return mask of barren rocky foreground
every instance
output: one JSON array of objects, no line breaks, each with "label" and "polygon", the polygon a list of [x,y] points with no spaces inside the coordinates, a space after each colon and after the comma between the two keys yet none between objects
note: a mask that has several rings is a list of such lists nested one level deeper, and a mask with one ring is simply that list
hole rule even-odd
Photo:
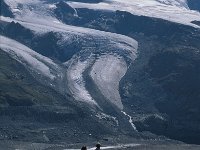
[{"label": "barren rocky foreground", "polygon": [[[101,150],[199,150],[200,148],[200,146],[196,145],[192,145],[181,143],[174,143],[163,141],[135,141],[135,143],[123,144],[110,145],[112,144],[104,145],[103,144]],[[82,145],[85,145],[80,143],[76,144],[54,144],[36,143],[22,142],[4,141],[0,141],[0,150],[80,150]],[[91,145],[89,147],[88,145],[88,150],[93,150],[96,148]],[[92,144],[95,145],[95,144],[96,143]]]}]

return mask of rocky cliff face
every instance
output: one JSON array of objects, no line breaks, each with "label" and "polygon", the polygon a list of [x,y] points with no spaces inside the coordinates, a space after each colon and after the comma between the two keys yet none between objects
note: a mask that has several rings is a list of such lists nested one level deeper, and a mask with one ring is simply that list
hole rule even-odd
[{"label": "rocky cliff face", "polygon": [[3,1],[1,1],[0,5],[1,3],[1,9],[0,7],[1,11],[0,9],[0,15],[2,15],[8,17],[13,17],[13,14],[8,5]]},{"label": "rocky cliff face", "polygon": [[200,5],[198,1],[196,0],[188,0],[187,2],[190,9],[200,11]]}]

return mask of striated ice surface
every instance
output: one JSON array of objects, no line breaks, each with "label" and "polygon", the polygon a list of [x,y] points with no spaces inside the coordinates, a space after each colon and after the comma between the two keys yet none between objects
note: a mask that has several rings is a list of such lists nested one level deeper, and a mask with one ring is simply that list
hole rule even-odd
[{"label": "striated ice surface", "polygon": [[152,17],[159,18],[166,20],[183,24],[188,25],[199,28],[199,26],[192,24],[191,21],[195,20],[200,21],[200,13],[196,11],[191,10],[188,8],[186,0],[107,0],[105,1],[100,3],[92,4],[76,2],[68,2],[68,3],[71,7],[78,8],[86,8],[98,10],[102,10],[117,11],[115,10],[125,11],[129,12],[135,15]]},{"label": "striated ice surface", "polygon": [[[0,36],[0,48],[4,51],[11,55],[13,58],[22,63],[30,68],[35,70],[45,76],[51,79],[55,79],[55,76],[52,72],[51,74],[51,69],[52,68],[55,69],[59,67],[50,59],[43,56],[39,54],[22,44],[16,41],[3,36]],[[50,68],[49,66],[51,66],[52,67]]]},{"label": "striated ice surface", "polygon": [[83,78],[83,72],[89,67],[90,63],[91,62],[87,60],[82,62],[80,60],[76,60],[78,61],[76,62],[71,63],[68,70],[67,71],[67,83],[69,87],[69,89],[73,95],[76,100],[81,101],[88,103],[92,105],[98,105],[88,92],[85,87],[85,82]]},{"label": "striated ice surface", "polygon": [[159,2],[163,4],[175,6],[188,8],[187,1],[188,0],[156,0]]},{"label": "striated ice surface", "polygon": [[123,109],[123,105],[121,101],[121,98],[119,92],[119,83],[121,79],[125,74],[127,70],[127,65],[123,58],[112,55],[107,54],[107,55],[100,56],[96,61],[92,67],[90,74],[95,83],[101,92],[109,101],[120,109]]}]

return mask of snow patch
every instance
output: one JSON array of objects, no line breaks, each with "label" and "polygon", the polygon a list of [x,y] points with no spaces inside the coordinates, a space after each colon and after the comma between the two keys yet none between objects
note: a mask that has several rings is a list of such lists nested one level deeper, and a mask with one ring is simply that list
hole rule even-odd
[{"label": "snow patch", "polygon": [[49,4],[49,8],[52,9],[56,9],[58,7],[54,4]]}]

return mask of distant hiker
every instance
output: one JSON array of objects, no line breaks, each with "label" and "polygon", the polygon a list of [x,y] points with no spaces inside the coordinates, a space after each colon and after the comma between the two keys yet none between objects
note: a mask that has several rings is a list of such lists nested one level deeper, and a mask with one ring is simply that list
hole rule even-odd
[{"label": "distant hiker", "polygon": [[101,145],[99,144],[101,143],[97,143],[96,145],[96,149],[94,150],[100,150]]},{"label": "distant hiker", "polygon": [[87,150],[87,148],[88,147],[84,146],[80,149],[83,150]]}]

